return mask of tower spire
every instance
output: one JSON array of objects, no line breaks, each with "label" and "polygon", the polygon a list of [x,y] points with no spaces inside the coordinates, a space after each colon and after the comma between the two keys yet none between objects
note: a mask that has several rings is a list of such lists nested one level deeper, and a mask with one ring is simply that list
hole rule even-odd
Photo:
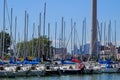
[{"label": "tower spire", "polygon": [[97,55],[97,0],[92,0],[92,19],[91,32],[91,37],[90,50],[91,48],[90,53],[92,56],[92,57]]}]

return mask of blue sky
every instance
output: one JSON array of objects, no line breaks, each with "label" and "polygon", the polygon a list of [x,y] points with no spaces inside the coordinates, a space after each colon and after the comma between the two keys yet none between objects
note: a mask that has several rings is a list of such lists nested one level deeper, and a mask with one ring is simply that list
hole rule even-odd
[{"label": "blue sky", "polygon": [[[23,40],[24,24],[24,16],[25,12],[24,12],[26,9],[30,16],[29,25],[29,39],[31,39],[32,38],[33,28],[32,26],[35,21],[36,26],[35,31],[35,35],[37,38],[37,29],[39,14],[41,11],[42,15],[42,21],[43,19],[44,2],[46,2],[47,6],[46,7],[46,35],[47,33],[47,26],[49,22],[51,26],[50,32],[52,41],[53,39],[54,41],[55,26],[55,22],[58,22],[57,37],[58,38],[59,38],[59,34],[61,30],[61,19],[63,16],[66,23],[66,39],[68,39],[68,35],[70,34],[70,19],[72,18],[77,24],[76,28],[77,28],[78,33],[80,41],[81,41],[82,29],[82,22],[85,17],[87,21],[87,39],[88,43],[90,40],[90,36],[91,18],[91,1],[93,0],[7,0],[7,4],[9,12],[9,16],[10,14],[10,8],[13,8],[13,28],[14,26],[14,19],[16,15],[18,18],[18,22],[17,31],[20,32],[21,40]],[[120,11],[119,9],[120,5],[120,0],[98,0],[97,4],[98,3],[97,7],[98,7],[97,14],[99,22],[103,22],[102,23],[106,22],[106,26],[108,27],[109,21],[110,19],[112,23],[112,28],[114,32],[114,20],[118,21],[117,22],[117,40],[119,43],[120,39],[119,35],[120,25]],[[3,18],[3,0],[0,0],[0,24],[1,28],[0,29],[2,28]],[[6,15],[6,26],[8,29],[8,33],[9,31],[9,29],[8,18]],[[43,30],[42,28],[42,32],[43,34]],[[14,32],[12,33],[14,34]],[[14,35],[12,36],[14,37]],[[7,13],[6,14],[7,16]],[[43,21],[42,22],[43,24]],[[14,28],[13,29],[14,31]]]}]

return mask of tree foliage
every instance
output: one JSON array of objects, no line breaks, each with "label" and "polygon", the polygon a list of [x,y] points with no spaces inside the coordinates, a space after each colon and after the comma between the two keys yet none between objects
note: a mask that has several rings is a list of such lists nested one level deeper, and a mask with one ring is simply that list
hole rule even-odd
[{"label": "tree foliage", "polygon": [[[31,40],[27,41],[23,41],[19,43],[17,43],[17,48],[18,48],[20,52],[19,51],[20,54],[18,55],[24,57],[29,56],[40,57],[44,56],[48,58],[50,58],[50,51],[51,47],[50,47],[52,43],[52,41],[51,41],[46,37],[41,36],[39,41],[39,38],[35,38]],[[44,53],[42,55],[42,51],[44,45]],[[39,46],[39,42],[40,40],[40,44]],[[39,48],[40,45],[40,50]],[[43,43],[44,41],[44,44]]]},{"label": "tree foliage", "polygon": [[[3,32],[0,32],[0,51],[2,51],[3,53],[3,47],[4,49],[5,54],[6,52],[7,54],[9,50],[7,49],[10,47],[11,43],[11,38],[9,34],[10,33],[5,32],[1,31]],[[3,40],[4,40],[4,41],[3,42]],[[4,43],[4,44],[3,45],[3,43]]]}]

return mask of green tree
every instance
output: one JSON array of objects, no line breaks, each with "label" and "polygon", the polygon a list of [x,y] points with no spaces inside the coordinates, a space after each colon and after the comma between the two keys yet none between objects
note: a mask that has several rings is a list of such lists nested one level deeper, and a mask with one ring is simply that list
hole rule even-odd
[{"label": "green tree", "polygon": [[[51,42],[45,35],[45,37],[41,36],[40,39],[40,50],[38,46],[39,46],[39,38],[35,38],[31,40],[25,42],[23,41],[19,43],[17,43],[17,47],[20,51],[20,55],[18,56],[25,56],[23,55],[29,56],[40,57],[44,57],[42,56],[49,58],[50,58],[51,54],[50,53],[50,49],[52,49],[51,44],[52,44],[52,40]],[[42,54],[43,44],[44,41],[44,54]],[[38,53],[38,49],[40,52],[41,53]],[[25,49],[25,45],[26,47],[28,49]],[[25,52],[27,53],[24,53]]]},{"label": "green tree", "polygon": [[[4,31],[0,32],[0,51],[3,51],[3,48],[4,48],[4,51],[5,53],[8,53],[9,50],[8,49],[10,47],[11,44],[11,37],[10,37],[9,33],[6,32],[3,32]],[[3,39],[3,38],[5,38]],[[3,41],[4,40],[4,41]],[[4,43],[4,44],[3,44]]]}]

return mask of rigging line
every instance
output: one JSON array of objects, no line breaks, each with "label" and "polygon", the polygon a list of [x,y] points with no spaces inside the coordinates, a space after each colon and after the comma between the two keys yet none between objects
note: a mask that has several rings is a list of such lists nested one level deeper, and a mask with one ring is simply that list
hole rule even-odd
[{"label": "rigging line", "polygon": [[6,2],[6,6],[7,14],[9,25],[10,27],[11,23],[9,13],[7,4],[7,0]]},{"label": "rigging line", "polygon": [[98,47],[99,49],[99,54],[101,50],[101,47],[102,43],[101,45],[102,39],[102,22],[100,25],[97,19],[97,22],[98,34],[100,41],[100,46]]},{"label": "rigging line", "polygon": [[76,22],[74,22],[74,34],[73,32],[74,36],[74,42],[73,41],[74,45],[73,50],[74,48],[74,54],[73,52],[74,56],[76,54],[75,47],[76,43],[76,39],[75,38],[76,38],[75,33]]},{"label": "rigging line", "polygon": [[72,26],[72,30],[71,31],[67,42],[65,46],[66,47],[67,47],[70,40],[71,36],[74,26]]},{"label": "rigging line", "polygon": [[[100,25],[98,19],[97,21],[97,31],[100,41],[100,46],[99,48],[97,44],[97,46],[98,52],[97,50],[98,54],[100,54],[101,46],[102,33],[101,33],[100,29]],[[101,26],[102,26],[102,25],[101,24]]]},{"label": "rigging line", "polygon": [[83,46],[83,42],[84,36],[83,32],[84,34],[84,21],[83,19],[82,30],[82,48]]},{"label": "rigging line", "polygon": [[101,41],[102,34],[101,36],[100,28],[98,20],[97,21],[97,25],[98,31],[97,31],[99,34],[99,38]]},{"label": "rigging line", "polygon": [[80,45],[80,40],[78,36],[78,32],[76,28],[75,27],[76,34],[78,41],[79,47]]}]

